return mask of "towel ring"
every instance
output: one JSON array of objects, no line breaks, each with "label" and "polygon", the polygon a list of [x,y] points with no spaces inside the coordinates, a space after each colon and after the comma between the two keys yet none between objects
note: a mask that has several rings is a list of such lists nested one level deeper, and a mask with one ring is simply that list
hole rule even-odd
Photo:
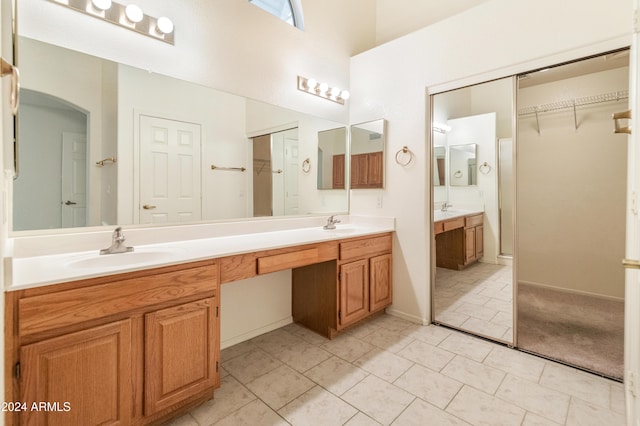
[{"label": "towel ring", "polygon": [[310,158],[306,158],[302,163],[302,171],[306,174],[308,174],[309,173],[311,169],[311,165]]},{"label": "towel ring", "polygon": [[482,174],[487,175],[491,172],[492,168],[486,161],[480,165],[478,169]]},{"label": "towel ring", "polygon": [[459,170],[454,173],[454,177],[459,178],[461,178],[463,175],[463,173]]},{"label": "towel ring", "polygon": [[404,167],[408,166],[410,164],[414,161],[415,155],[407,146],[404,146],[396,153],[395,158],[396,163]]}]

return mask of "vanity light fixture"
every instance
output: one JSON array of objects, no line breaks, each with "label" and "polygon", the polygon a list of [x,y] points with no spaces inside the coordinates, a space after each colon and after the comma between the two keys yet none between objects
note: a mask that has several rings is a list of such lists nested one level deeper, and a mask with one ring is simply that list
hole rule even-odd
[{"label": "vanity light fixture", "polygon": [[297,77],[298,90],[344,105],[345,101],[351,96],[348,90],[342,90],[336,87],[331,87],[325,82],[320,83],[314,78],[307,78],[300,76]]},{"label": "vanity light fixture", "polygon": [[169,18],[165,17],[155,18],[145,14],[140,7],[134,4],[124,5],[108,0],[50,0],[50,1],[77,11],[111,23],[116,25],[173,45],[174,43],[174,24]]},{"label": "vanity light fixture", "polygon": [[432,127],[433,130],[438,132],[441,133],[447,133],[451,131],[452,129],[452,127],[448,125],[436,122],[433,122]]}]

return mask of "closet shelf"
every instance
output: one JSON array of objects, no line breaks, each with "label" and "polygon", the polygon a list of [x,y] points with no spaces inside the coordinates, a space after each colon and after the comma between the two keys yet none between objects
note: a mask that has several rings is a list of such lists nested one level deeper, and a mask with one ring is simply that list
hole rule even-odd
[{"label": "closet shelf", "polygon": [[563,109],[567,109],[587,105],[620,100],[628,99],[629,94],[628,89],[624,91],[619,91],[603,94],[559,101],[551,103],[525,107],[518,109],[518,116],[543,112],[549,112]]}]

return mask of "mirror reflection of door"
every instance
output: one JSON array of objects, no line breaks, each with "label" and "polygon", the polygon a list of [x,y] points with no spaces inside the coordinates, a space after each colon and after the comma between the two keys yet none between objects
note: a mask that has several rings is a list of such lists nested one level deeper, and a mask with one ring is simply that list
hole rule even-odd
[{"label": "mirror reflection of door", "polygon": [[499,194],[514,189],[502,186],[498,178],[498,139],[512,138],[513,77],[432,95],[433,211],[432,316],[433,322],[502,342],[513,344],[513,260],[511,255],[501,253],[500,242],[502,238],[513,238],[513,232],[508,233],[500,229]]},{"label": "mirror reflection of door", "polygon": [[251,138],[253,143],[252,181],[253,185],[253,217],[267,216],[294,215],[299,213],[299,189],[298,174],[299,160],[298,129],[295,128]]},{"label": "mirror reflection of door", "polygon": [[201,200],[200,196],[201,176],[200,152],[201,148],[201,125],[193,123],[141,115],[140,120],[140,223],[162,223],[196,221],[201,219]]},{"label": "mirror reflection of door", "polygon": [[88,158],[87,139],[88,115],[80,108],[64,100],[37,91],[22,89],[20,96],[19,133],[21,138],[20,155],[20,173],[13,183],[14,187],[13,212],[13,230],[51,229],[86,226],[88,214],[87,191],[87,166]]}]

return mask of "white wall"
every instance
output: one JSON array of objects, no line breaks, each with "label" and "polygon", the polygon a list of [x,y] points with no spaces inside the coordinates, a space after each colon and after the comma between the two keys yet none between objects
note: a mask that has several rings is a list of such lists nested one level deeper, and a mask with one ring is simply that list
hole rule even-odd
[{"label": "white wall", "polygon": [[[351,122],[361,122],[383,117],[389,121],[387,154],[386,189],[373,191],[352,191],[351,212],[355,214],[369,214],[396,217],[396,235],[394,241],[394,301],[391,311],[408,318],[426,322],[430,320],[430,242],[432,238],[429,219],[431,172],[427,133],[428,115],[425,88],[438,91],[502,77],[621,46],[631,42],[631,1],[590,2],[588,8],[579,0],[562,1],[540,0],[533,5],[523,0],[492,0],[466,12],[356,56],[351,60]],[[405,144],[417,155],[413,167],[404,168],[395,164],[392,156]],[[375,208],[379,197],[383,198],[383,208]]]}]

